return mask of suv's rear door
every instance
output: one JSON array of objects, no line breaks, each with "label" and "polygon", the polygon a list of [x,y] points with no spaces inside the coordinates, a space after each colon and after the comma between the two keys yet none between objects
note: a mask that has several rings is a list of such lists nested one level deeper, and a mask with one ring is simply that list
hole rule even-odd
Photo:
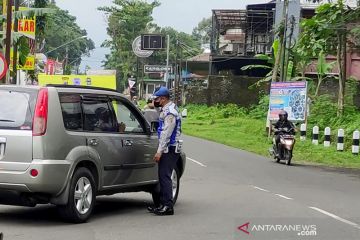
[{"label": "suv's rear door", "polygon": [[32,89],[12,87],[0,87],[0,169],[3,171],[25,171],[31,162],[33,157],[32,125],[33,117],[38,90]]}]

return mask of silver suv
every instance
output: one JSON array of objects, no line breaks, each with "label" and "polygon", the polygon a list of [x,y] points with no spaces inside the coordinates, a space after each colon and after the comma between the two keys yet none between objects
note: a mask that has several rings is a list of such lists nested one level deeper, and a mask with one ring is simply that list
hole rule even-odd
[{"label": "silver suv", "polygon": [[[120,93],[106,89],[60,85],[55,85],[44,87],[29,87],[7,86],[1,85],[0,90],[0,204],[27,206],[33,207],[37,204],[46,204],[50,203],[58,206],[60,214],[66,219],[76,223],[84,222],[89,218],[94,207],[97,195],[108,195],[124,192],[144,191],[152,193],[154,202],[158,201],[158,170],[153,158],[157,148],[158,141],[149,124],[138,109]],[[172,176],[174,200],[176,201],[179,191],[179,181],[184,171],[186,158],[182,153]]]}]

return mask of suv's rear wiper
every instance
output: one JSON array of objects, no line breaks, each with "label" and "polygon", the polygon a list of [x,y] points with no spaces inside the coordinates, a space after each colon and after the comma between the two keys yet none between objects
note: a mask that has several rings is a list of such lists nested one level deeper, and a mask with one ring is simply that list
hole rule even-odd
[{"label": "suv's rear wiper", "polygon": [[16,121],[13,120],[3,119],[0,119],[0,122],[12,122],[12,123]]}]

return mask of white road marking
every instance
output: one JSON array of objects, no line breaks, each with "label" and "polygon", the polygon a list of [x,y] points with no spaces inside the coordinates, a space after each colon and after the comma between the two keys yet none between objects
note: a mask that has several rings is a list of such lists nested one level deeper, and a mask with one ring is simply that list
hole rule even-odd
[{"label": "white road marking", "polygon": [[293,199],[283,195],[279,194],[275,194],[275,195],[285,199],[288,200],[293,200]]},{"label": "white road marking", "polygon": [[309,208],[319,212],[328,216],[339,221],[352,226],[360,230],[360,225],[356,223],[350,221],[342,218],[326,211],[315,207],[309,207]]},{"label": "white road marking", "polygon": [[258,190],[266,192],[270,192],[270,191],[256,186],[253,186],[253,188]]},{"label": "white road marking", "polygon": [[203,167],[208,167],[202,163],[191,158],[187,157],[187,159]]}]

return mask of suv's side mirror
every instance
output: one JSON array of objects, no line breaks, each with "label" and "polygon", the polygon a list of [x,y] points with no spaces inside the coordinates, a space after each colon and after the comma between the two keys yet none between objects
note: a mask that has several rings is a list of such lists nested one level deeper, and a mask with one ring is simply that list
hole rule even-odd
[{"label": "suv's side mirror", "polygon": [[155,121],[151,122],[151,132],[157,132],[157,130],[159,126],[159,122],[158,121]]}]

